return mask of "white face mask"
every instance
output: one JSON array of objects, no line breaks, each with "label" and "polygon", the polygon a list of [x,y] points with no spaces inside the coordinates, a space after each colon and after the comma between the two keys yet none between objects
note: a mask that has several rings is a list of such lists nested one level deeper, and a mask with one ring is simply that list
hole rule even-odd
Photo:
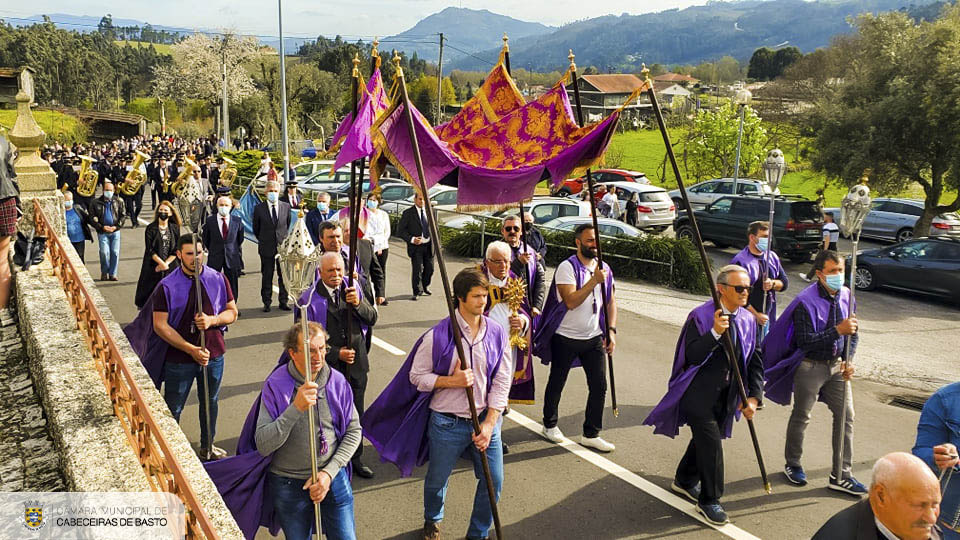
[{"label": "white face mask", "polygon": [[226,217],[229,215],[230,211],[230,207],[228,206],[218,206],[217,209],[220,216]]}]

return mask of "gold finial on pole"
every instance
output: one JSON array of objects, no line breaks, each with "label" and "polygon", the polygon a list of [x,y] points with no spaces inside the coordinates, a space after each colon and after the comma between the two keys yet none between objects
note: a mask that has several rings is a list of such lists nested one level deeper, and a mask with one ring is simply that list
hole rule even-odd
[{"label": "gold finial on pole", "polygon": [[650,69],[644,64],[646,63],[642,63],[642,67],[641,71],[642,79],[645,81],[650,81]]},{"label": "gold finial on pole", "polygon": [[394,55],[392,59],[391,59],[395,66],[396,71],[396,75],[399,79],[403,77],[403,71],[401,65],[402,58],[401,57],[396,49],[393,50]]},{"label": "gold finial on pole", "polygon": [[355,55],[352,61],[353,65],[352,76],[359,78],[360,76],[359,69],[358,67],[360,63],[359,54],[355,52]]},{"label": "gold finial on pole", "polygon": [[572,49],[569,49],[569,53],[568,58],[570,62],[570,70],[574,72],[577,70],[576,65],[574,61],[575,57],[574,52],[573,54]]},{"label": "gold finial on pole", "polygon": [[375,36],[375,37],[372,43],[371,57],[375,57],[380,55],[378,49],[379,43],[378,36]]},{"label": "gold finial on pole", "polygon": [[509,48],[508,43],[509,39],[507,34],[505,31],[502,38],[503,44],[502,50],[505,52],[509,52]]}]

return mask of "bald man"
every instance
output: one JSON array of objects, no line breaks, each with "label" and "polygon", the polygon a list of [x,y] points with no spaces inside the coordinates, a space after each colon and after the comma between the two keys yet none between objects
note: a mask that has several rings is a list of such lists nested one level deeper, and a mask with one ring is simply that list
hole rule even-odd
[{"label": "bald man", "polygon": [[848,539],[853,540],[938,540],[942,538],[940,530],[936,525],[941,498],[938,479],[921,459],[906,452],[894,452],[881,457],[873,467],[873,476],[868,498],[840,512],[827,521],[814,536],[814,540]]}]

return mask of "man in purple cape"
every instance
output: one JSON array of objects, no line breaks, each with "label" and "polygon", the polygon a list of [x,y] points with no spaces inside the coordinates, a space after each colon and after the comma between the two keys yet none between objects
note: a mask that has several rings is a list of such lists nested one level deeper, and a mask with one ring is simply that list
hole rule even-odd
[{"label": "man in purple cape", "polygon": [[[448,481],[454,465],[461,456],[470,456],[478,482],[467,538],[486,538],[493,523],[493,518],[482,468],[480,451],[485,451],[497,500],[503,483],[503,463],[500,433],[502,412],[507,405],[511,376],[507,333],[483,314],[488,294],[488,284],[482,273],[475,268],[462,270],[452,281],[456,302],[456,322],[460,328],[467,369],[461,369],[456,353],[451,319],[443,319],[417,341],[399,372],[362,417],[365,437],[378,449],[382,460],[397,464],[402,476],[409,476],[414,468],[430,460],[424,484],[424,539],[438,539]],[[473,387],[474,401],[481,425],[481,434],[474,435],[466,387]]]},{"label": "man in purple cape", "polygon": [[[195,285],[194,272],[198,259],[195,254],[202,251],[202,243],[195,244],[191,233],[178,237],[176,254],[181,265],[160,282],[134,321],[124,327],[124,332],[158,390],[163,386],[164,398],[174,418],[178,421],[195,379],[199,394],[200,448],[208,452],[204,457],[218,458],[227,455],[223,450],[212,445],[215,434],[218,411],[218,396],[223,374],[225,347],[224,334],[226,326],[235,322],[238,313],[232,290],[224,274],[201,264],[200,280],[202,295],[203,316],[196,314],[197,297]],[[202,366],[207,366],[207,375],[210,385],[210,427],[213,433],[207,434],[205,389]],[[204,331],[205,347],[200,347],[200,331]]]},{"label": "man in purple cape", "polygon": [[[536,319],[542,311],[546,294],[545,271],[543,264],[534,248],[530,245],[524,245],[520,238],[522,222],[520,215],[512,215],[505,218],[502,225],[501,232],[504,242],[509,245],[511,252],[511,258],[510,271],[518,277],[522,277],[526,285],[528,302],[532,308],[532,314]],[[529,224],[526,228],[530,228]]]},{"label": "man in purple cape", "polygon": [[[793,395],[793,408],[788,424],[785,445],[785,474],[792,485],[803,486],[808,482],[801,464],[804,434],[816,401],[824,401],[833,414],[833,464],[840,462],[842,475],[838,480],[831,471],[828,488],[856,496],[867,494],[867,488],[853,477],[851,471],[854,410],[850,391],[844,404],[844,387],[853,374],[853,367],[846,359],[845,340],[850,339],[850,355],[854,353],[858,339],[855,306],[851,306],[850,290],[844,286],[844,260],[833,250],[819,253],[813,265],[818,279],[799,293],[772,327],[764,343],[766,394],[770,400],[788,406]],[[839,437],[844,437],[844,456],[839,456]],[[844,406],[846,410],[846,425],[839,425]]]},{"label": "man in purple cape", "polygon": [[[683,424],[689,425],[693,436],[678,466],[670,489],[696,503],[698,511],[711,523],[721,525],[729,521],[719,501],[723,493],[724,471],[721,439],[731,437],[734,418],[739,418],[741,410],[747,418],[752,418],[763,395],[763,365],[755,344],[757,327],[752,315],[745,309],[750,289],[750,281],[746,270],[736,265],[727,265],[720,270],[716,281],[722,309],[717,309],[712,300],[702,304],[689,313],[678,342],[667,393],[642,423],[656,427],[654,433],[675,437]],[[740,400],[735,374],[731,374],[731,363],[721,342],[723,332],[731,332],[736,351],[737,366],[746,387],[748,402],[746,408]]]},{"label": "man in purple cape", "polygon": [[[275,535],[282,528],[287,539],[305,540],[311,537],[314,521],[313,502],[320,501],[323,530],[328,539],[355,539],[355,531],[349,459],[361,441],[359,417],[353,405],[350,387],[342,375],[325,364],[322,351],[326,348],[325,330],[318,323],[309,323],[311,369],[316,379],[304,383],[305,362],[301,324],[294,325],[284,336],[284,352],[265,382],[246,419],[239,438],[236,456],[204,464],[207,471],[247,539],[252,540],[261,524]],[[311,483],[310,430],[306,410],[315,406],[317,422],[318,483]]]},{"label": "man in purple cape", "polygon": [[[587,379],[588,393],[581,444],[603,452],[613,451],[615,446],[600,437],[606,390],[605,353],[614,354],[617,312],[612,271],[605,262],[602,271],[597,271],[597,238],[591,224],[582,224],[575,229],[575,242],[578,252],[558,266],[546,300],[543,314],[535,327],[533,354],[541,358],[542,363],[551,366],[544,398],[542,436],[557,444],[563,440],[563,435],[558,426],[560,398],[570,369],[579,365],[583,367]],[[606,289],[607,309],[602,308],[601,285]]]},{"label": "man in purple cape", "polygon": [[[754,221],[747,226],[748,245],[735,256],[730,263],[744,267],[749,275],[752,288],[746,309],[752,313],[761,329],[776,321],[776,293],[787,289],[788,280],[778,255],[769,247],[769,223],[765,221]],[[762,342],[766,327],[758,336]]]}]

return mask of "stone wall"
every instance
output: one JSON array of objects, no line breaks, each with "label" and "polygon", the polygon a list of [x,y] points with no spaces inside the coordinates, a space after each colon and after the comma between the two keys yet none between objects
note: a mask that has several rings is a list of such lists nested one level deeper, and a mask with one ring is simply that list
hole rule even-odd
[{"label": "stone wall", "polygon": [[[67,489],[71,491],[151,491],[145,475],[113,409],[93,359],[79,331],[70,305],[59,281],[53,273],[49,258],[45,257],[42,263],[25,272],[14,271],[14,283],[20,332],[26,345],[28,366],[48,417],[53,440],[61,456]],[[66,249],[71,259],[141,390],[162,433],[191,483],[193,490],[222,538],[242,538],[242,534],[184,434],[170,414],[162,398],[131,348],[103,297],[74,251]],[[65,236],[60,236],[62,243],[69,245]]]}]

